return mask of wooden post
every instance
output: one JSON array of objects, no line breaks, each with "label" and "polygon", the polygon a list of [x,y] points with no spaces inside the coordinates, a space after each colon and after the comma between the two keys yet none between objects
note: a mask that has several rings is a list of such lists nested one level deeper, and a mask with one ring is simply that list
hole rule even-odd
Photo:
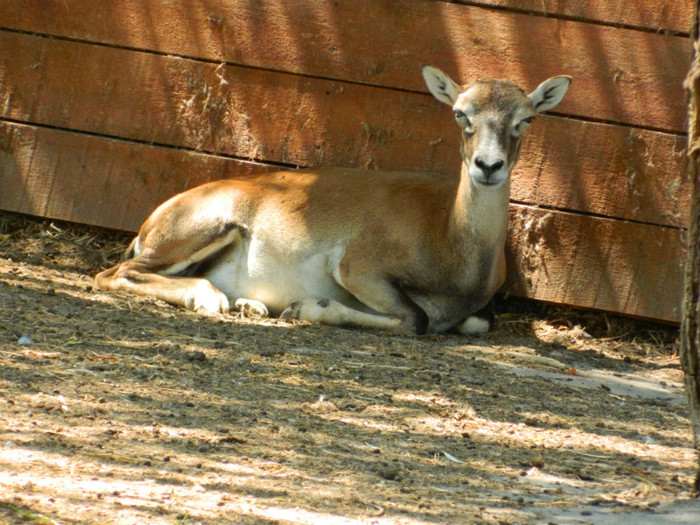
[{"label": "wooden post", "polygon": [[685,381],[696,452],[698,456],[698,470],[695,480],[695,490],[700,493],[700,171],[700,39],[699,28],[700,0],[696,0],[695,18],[693,28],[693,42],[694,50],[693,61],[685,83],[688,94],[689,105],[688,128],[688,149],[690,177],[693,183],[688,235],[688,251],[685,270],[684,297],[681,331],[681,360],[685,376]]}]

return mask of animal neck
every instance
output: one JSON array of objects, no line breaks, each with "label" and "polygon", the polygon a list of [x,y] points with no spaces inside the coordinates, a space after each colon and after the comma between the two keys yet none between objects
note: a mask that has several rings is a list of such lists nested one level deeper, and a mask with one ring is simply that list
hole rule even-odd
[{"label": "animal neck", "polygon": [[482,248],[500,249],[504,245],[507,229],[510,188],[510,177],[496,188],[486,187],[475,184],[469,174],[467,165],[463,161],[461,169],[460,181],[450,222],[453,238],[470,239],[469,246],[462,246],[466,252],[472,252],[475,238]]}]

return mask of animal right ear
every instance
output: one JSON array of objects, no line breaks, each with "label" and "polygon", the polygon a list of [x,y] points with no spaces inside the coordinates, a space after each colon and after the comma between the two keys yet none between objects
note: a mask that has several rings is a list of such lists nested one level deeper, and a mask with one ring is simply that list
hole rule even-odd
[{"label": "animal right ear", "polygon": [[461,91],[461,87],[450,78],[447,74],[436,68],[425,64],[422,68],[422,73],[428,88],[435,98],[444,103],[453,106],[457,98]]}]

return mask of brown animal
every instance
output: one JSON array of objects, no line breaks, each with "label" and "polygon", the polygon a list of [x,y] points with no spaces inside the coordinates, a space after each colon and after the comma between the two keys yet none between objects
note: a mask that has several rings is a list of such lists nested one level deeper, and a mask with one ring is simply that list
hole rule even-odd
[{"label": "brown animal", "polygon": [[528,95],[512,83],[499,80],[474,82],[463,89],[440,70],[425,65],[422,74],[433,96],[452,107],[461,135],[462,167],[460,177],[418,172],[388,172],[333,168],[288,171],[209,183],[179,194],[159,206],[145,222],[125,254],[124,261],[96,276],[98,287],[157,298],[196,311],[222,314],[234,309],[330,324],[394,330],[419,334],[451,330],[470,332],[487,330],[487,324],[471,322],[470,317],[484,307],[505,280],[504,248],[507,226],[511,170],[518,160],[523,134],[536,114],[554,107],[563,99],[572,78],[562,75],[548,79]]}]

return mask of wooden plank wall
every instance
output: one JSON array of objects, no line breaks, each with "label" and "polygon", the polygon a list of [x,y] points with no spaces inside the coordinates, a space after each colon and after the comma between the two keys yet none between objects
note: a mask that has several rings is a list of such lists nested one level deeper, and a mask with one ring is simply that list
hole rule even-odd
[{"label": "wooden plank wall", "polygon": [[507,78],[531,89],[550,75],[570,74],[575,80],[565,101],[531,128],[514,178],[507,290],[516,295],[673,322],[679,319],[681,272],[689,190],[685,169],[685,104],[682,82],[690,62],[691,3],[684,0],[636,0],[621,3],[604,0],[493,0],[449,2],[434,0],[195,0],[95,2],[91,0],[0,2],[0,209],[135,231],[154,206],[172,194],[205,181],[284,166],[330,165],[393,169],[459,170],[458,137],[449,109],[428,95],[420,74],[421,63],[437,65],[465,84],[481,76]]}]

